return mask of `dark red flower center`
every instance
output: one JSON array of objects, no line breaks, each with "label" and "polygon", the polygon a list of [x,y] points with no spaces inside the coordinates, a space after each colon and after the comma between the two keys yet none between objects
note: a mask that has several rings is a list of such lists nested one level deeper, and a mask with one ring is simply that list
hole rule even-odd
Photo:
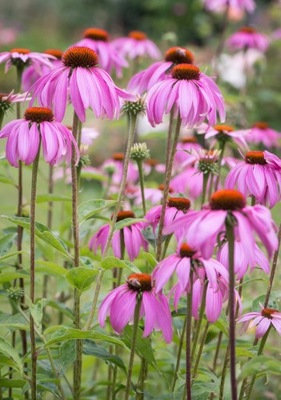
[{"label": "dark red flower center", "polygon": [[97,66],[98,62],[98,56],[95,51],[87,47],[84,47],[74,46],[63,53],[62,60],[64,64],[68,67],[75,68],[80,67],[85,68],[89,68]]},{"label": "dark red flower center", "polygon": [[127,284],[129,288],[135,291],[141,292],[144,291],[151,291],[153,286],[151,275],[142,273],[140,273],[130,274],[127,280]]},{"label": "dark red flower center", "polygon": [[239,191],[232,189],[223,189],[217,191],[211,196],[210,203],[211,209],[216,210],[232,210],[241,209],[245,207],[246,203],[246,201],[243,195]]},{"label": "dark red flower center", "polygon": [[61,59],[62,59],[63,52],[61,50],[57,49],[47,49],[43,52],[46,54],[51,55],[55,57],[60,60]]},{"label": "dark red flower center", "polygon": [[200,70],[197,66],[190,64],[178,64],[172,68],[172,76],[174,79],[183,80],[199,80],[200,78]]},{"label": "dark red flower center", "polygon": [[198,142],[196,137],[184,137],[180,139],[180,142],[184,144],[187,143],[185,144],[192,143],[196,143]]},{"label": "dark red flower center", "polygon": [[257,122],[252,125],[252,127],[255,127],[260,129],[263,130],[267,129],[269,125],[268,124],[268,123],[261,121],[259,122]]},{"label": "dark red flower center", "polygon": [[[164,184],[160,184],[158,187],[159,190],[164,191],[165,185]],[[170,193],[174,192],[173,188],[169,187],[169,193]]]},{"label": "dark red flower center", "polygon": [[251,164],[258,164],[263,165],[267,164],[267,163],[264,157],[264,152],[262,151],[250,151],[246,153],[245,158],[246,163]]},{"label": "dark red flower center", "polygon": [[140,31],[131,31],[128,35],[128,37],[134,39],[138,41],[142,41],[147,39],[147,35],[144,32]]},{"label": "dark red flower center", "polygon": [[167,203],[168,207],[175,207],[175,208],[184,212],[185,212],[189,209],[191,204],[189,199],[185,198],[177,197],[169,197]]},{"label": "dark red flower center", "polygon": [[213,127],[216,130],[220,133],[226,133],[231,132],[235,129],[232,126],[224,124],[218,124]]},{"label": "dark red flower center", "polygon": [[112,160],[119,161],[123,161],[124,159],[124,153],[119,152],[121,153],[115,152],[117,153],[114,153],[112,157],[114,159]]},{"label": "dark red flower center", "polygon": [[256,33],[256,29],[252,27],[248,26],[243,26],[245,27],[241,27],[239,30],[239,32],[242,32],[252,34]]},{"label": "dark red flower center", "polygon": [[107,32],[105,30],[97,28],[89,28],[84,31],[83,36],[84,38],[88,38],[93,40],[100,41],[108,42],[109,38],[109,36]]},{"label": "dark red flower center", "polygon": [[194,56],[193,56],[192,52],[187,49],[180,47],[173,47],[169,49],[168,49],[165,54],[165,61],[170,61],[174,64],[182,64],[184,63],[193,64],[194,60]]},{"label": "dark red flower center", "polygon": [[261,315],[264,317],[269,318],[267,319],[272,319],[272,315],[277,312],[278,312],[278,310],[270,308],[265,308],[261,311]]},{"label": "dark red flower center", "polygon": [[184,243],[180,246],[179,254],[180,253],[181,258],[192,258],[193,256],[196,252],[188,244]]},{"label": "dark red flower center", "polygon": [[131,211],[127,210],[128,211],[119,211],[117,217],[117,222],[123,220],[127,218],[135,218],[135,214]]},{"label": "dark red flower center", "polygon": [[25,48],[14,48],[10,50],[11,53],[18,52],[16,53],[25,54],[29,54],[30,52],[30,50]]},{"label": "dark red flower center", "polygon": [[25,110],[24,116],[26,120],[34,122],[39,123],[47,121],[50,122],[54,120],[54,116],[52,110],[48,108],[42,107],[31,107]]}]

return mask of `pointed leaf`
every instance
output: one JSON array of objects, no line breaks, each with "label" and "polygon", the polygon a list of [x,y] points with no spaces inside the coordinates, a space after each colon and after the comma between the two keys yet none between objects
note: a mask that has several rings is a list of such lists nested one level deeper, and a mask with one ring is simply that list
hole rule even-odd
[{"label": "pointed leaf", "polygon": [[94,200],[85,201],[78,206],[78,209],[79,221],[82,222],[99,214],[105,210],[110,208],[114,206],[117,202],[113,200],[110,200],[94,199]]},{"label": "pointed leaf", "polygon": [[20,374],[24,373],[23,372],[23,365],[20,357],[16,350],[11,346],[9,342],[7,342],[4,338],[0,337],[0,353],[5,356],[13,360],[15,364],[15,367]]},{"label": "pointed leaf", "polygon": [[85,291],[89,289],[95,278],[98,272],[99,271],[83,267],[77,267],[70,270],[66,273],[65,277],[69,283],[77,289],[81,291]]}]

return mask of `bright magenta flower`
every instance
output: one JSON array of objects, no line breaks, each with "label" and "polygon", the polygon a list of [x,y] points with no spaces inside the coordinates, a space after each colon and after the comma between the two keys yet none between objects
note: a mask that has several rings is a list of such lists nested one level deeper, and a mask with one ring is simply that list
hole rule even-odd
[{"label": "bright magenta flower", "polygon": [[0,132],[0,138],[7,138],[6,151],[6,156],[9,163],[15,167],[18,167],[18,161],[22,161],[27,165],[31,164],[34,160],[38,153],[40,142],[41,142],[45,161],[51,165],[57,165],[64,159],[70,164],[72,153],[72,146],[74,146],[78,161],[79,157],[79,153],[76,142],[68,128],[55,120],[51,109],[40,107],[31,107],[26,110],[23,119],[14,120],[6,125]]},{"label": "bright magenta flower", "polygon": [[243,315],[238,319],[237,323],[243,323],[243,330],[245,331],[249,328],[256,327],[256,331],[255,335],[257,339],[260,339],[268,330],[271,325],[275,328],[279,335],[281,336],[281,312],[275,309],[269,308],[265,308],[260,304],[261,308],[261,312],[251,312]]},{"label": "bright magenta flower", "polygon": [[180,138],[179,142],[177,146],[177,150],[174,159],[174,169],[181,172],[186,165],[190,165],[194,163],[194,158],[193,151],[198,152],[202,149],[202,146],[198,143],[196,138],[193,136],[188,136]]},{"label": "bright magenta flower", "polygon": [[224,9],[224,8],[228,6],[239,11],[244,11],[251,12],[254,10],[255,6],[255,2],[252,0],[203,0],[203,2],[206,8],[211,11],[220,11]]},{"label": "bright magenta flower", "polygon": [[153,85],[165,79],[170,78],[170,73],[174,65],[185,63],[192,64],[194,60],[193,54],[188,50],[184,48],[180,47],[172,47],[166,52],[165,56],[164,61],[160,61],[153,64],[144,70],[139,72],[132,77],[128,84],[128,89],[133,92],[141,94],[152,88]]},{"label": "bright magenta flower", "polygon": [[243,195],[237,190],[223,189],[214,193],[211,197],[208,207],[199,211],[191,211],[187,214],[171,224],[169,228],[164,228],[164,234],[171,233],[176,230],[185,227],[185,232],[184,236],[186,240],[192,247],[197,249],[201,252],[203,257],[207,259],[211,257],[220,235],[225,232],[225,223],[228,216],[237,220],[234,229],[235,238],[240,241],[244,252],[248,254],[251,266],[256,262],[255,249],[255,240],[254,233],[257,234],[267,250],[269,257],[271,257],[273,253],[277,248],[278,244],[276,233],[275,225],[271,217],[270,211],[262,205],[246,206],[246,201]]},{"label": "bright magenta flower", "polygon": [[244,160],[231,169],[225,180],[225,187],[231,189],[236,187],[246,197],[250,195],[255,196],[257,202],[264,205],[268,204],[271,209],[281,198],[281,160],[273,154],[267,151],[250,151],[246,153]]},{"label": "bright magenta flower", "polygon": [[252,143],[259,144],[263,143],[264,147],[269,147],[278,146],[280,141],[281,135],[281,133],[271,128],[270,127],[267,122],[256,122],[248,131],[248,133],[246,137],[246,140]]},{"label": "bright magenta flower", "polygon": [[171,77],[156,84],[150,89],[147,95],[147,117],[152,126],[162,122],[164,114],[168,114],[173,108],[180,118],[183,126],[193,127],[207,120],[210,125],[216,124],[218,113],[221,120],[224,121],[225,117],[225,108],[222,94],[213,80],[201,72],[199,68],[191,64],[179,64],[172,68]]},{"label": "bright magenta flower", "polygon": [[54,57],[50,55],[36,52],[32,52],[28,49],[22,48],[14,48],[12,50],[0,53],[0,64],[4,62],[6,63],[5,68],[5,73],[13,66],[18,66],[22,68],[32,65],[39,71],[41,71],[42,67],[45,66],[51,67],[51,61]]},{"label": "bright magenta flower", "polygon": [[173,188],[176,193],[182,193],[192,200],[197,200],[200,195],[201,195],[203,187],[203,174],[198,174],[198,169],[193,166],[187,166],[184,170],[171,179],[171,183],[170,184]]},{"label": "bright magenta flower", "polygon": [[153,330],[161,330],[164,338],[167,343],[171,342],[172,338],[172,320],[167,299],[162,293],[155,294],[154,283],[150,275],[138,273],[129,275],[126,283],[112,290],[105,298],[101,304],[99,311],[98,318],[100,325],[104,328],[107,315],[110,315],[110,322],[114,330],[120,334],[124,328],[129,322],[133,322],[135,308],[138,295],[142,297],[141,304],[140,317],[145,319],[143,336],[145,337],[151,334]]},{"label": "bright magenta flower", "polygon": [[254,49],[258,50],[263,53],[267,50],[270,41],[268,37],[265,35],[256,31],[254,28],[246,26],[247,27],[241,27],[239,31],[231,35],[226,42],[228,46],[234,49]]},{"label": "bright magenta flower", "polygon": [[147,38],[147,36],[144,32],[138,31],[131,31],[127,37],[118,38],[112,41],[112,45],[121,55],[130,59],[134,59],[138,57],[148,56],[153,59],[159,59],[161,56],[161,52],[154,42]]},{"label": "bright magenta flower", "polygon": [[[144,223],[142,222],[137,222],[127,226],[122,229],[124,237],[125,248],[128,254],[130,261],[133,261],[138,255],[141,249],[148,250],[148,244],[142,235],[142,231]],[[106,224],[101,227],[98,232],[94,234],[90,240],[89,244],[89,248],[95,252],[97,251],[98,247],[101,247],[103,253],[105,248],[110,228],[110,224]],[[119,229],[113,235],[112,243],[112,247],[114,255],[119,258],[121,257],[121,234]],[[135,216],[133,212],[129,211],[119,211],[117,218],[117,222],[127,218],[134,218]]]},{"label": "bright magenta flower", "polygon": [[122,69],[129,66],[126,60],[120,52],[116,50],[111,41],[109,41],[109,37],[108,33],[104,30],[99,28],[88,28],[84,31],[83,38],[73,45],[78,46],[87,47],[95,51],[98,55],[100,64],[103,69],[110,74],[114,69],[118,77],[122,77]]},{"label": "bright magenta flower", "polygon": [[72,47],[63,54],[62,60],[63,66],[55,68],[47,74],[43,76],[37,81],[33,87],[33,96],[31,104],[37,99],[42,106],[53,108],[56,119],[60,122],[64,117],[67,103],[70,101],[81,122],[85,122],[86,116],[85,110],[91,108],[94,112],[97,118],[105,116],[110,119],[118,117],[120,109],[120,98],[132,100],[133,96],[123,91],[116,86],[107,72],[97,66],[98,62],[98,56],[94,51],[86,47]]}]

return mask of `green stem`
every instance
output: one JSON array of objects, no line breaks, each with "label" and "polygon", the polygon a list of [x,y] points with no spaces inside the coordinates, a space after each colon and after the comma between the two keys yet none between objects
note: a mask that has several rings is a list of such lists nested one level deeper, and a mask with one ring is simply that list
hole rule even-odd
[{"label": "green stem", "polygon": [[271,272],[268,286],[267,291],[265,298],[264,304],[264,308],[267,308],[269,300],[273,285],[275,275],[278,262],[279,253],[280,249],[281,239],[281,222],[280,224],[278,234],[278,246],[274,254],[272,264]]},{"label": "green stem", "polygon": [[143,208],[143,215],[146,215],[146,205],[144,189],[144,181],[143,170],[142,166],[143,164],[142,160],[138,160],[137,163],[138,170],[139,174],[139,179],[141,191],[142,204]]},{"label": "green stem", "polygon": [[203,319],[205,309],[206,301],[207,285],[207,281],[205,281],[203,291],[201,304],[199,314],[199,318],[197,322],[196,329],[193,340],[193,347],[192,349],[191,360],[193,360],[196,352],[197,343],[199,338],[199,335]]},{"label": "green stem", "polygon": [[125,392],[124,400],[129,400],[131,384],[131,380],[132,376],[133,368],[134,357],[136,344],[137,335],[139,322],[140,312],[142,299],[141,296],[138,296],[134,314],[134,320],[132,336],[131,345],[131,349],[128,368],[127,373],[127,380]]},{"label": "green stem", "polygon": [[166,238],[164,246],[161,257],[161,259],[162,261],[165,257],[166,253],[168,249],[168,247],[173,236],[173,234],[169,234]]},{"label": "green stem", "polygon": [[204,173],[203,176],[203,186],[201,202],[201,208],[202,208],[205,202],[206,198],[207,186],[210,174],[211,173]]},{"label": "green stem", "polygon": [[5,114],[4,111],[0,110],[0,131],[2,128],[2,126]]},{"label": "green stem", "polygon": [[[31,192],[30,209],[30,299],[33,304],[35,301],[35,235],[36,199],[37,183],[38,169],[40,153],[40,143],[39,145],[38,152],[36,157],[33,163],[32,172]],[[36,347],[35,328],[35,324],[32,316],[30,314],[30,329],[31,351],[31,400],[37,400],[37,356]]]},{"label": "green stem", "polygon": [[157,244],[156,259],[159,261],[161,257],[162,246],[162,242],[164,223],[166,209],[166,205],[169,192],[169,186],[172,174],[173,163],[179,137],[181,124],[181,119],[179,115],[178,116],[174,136],[170,153],[170,156],[167,158],[168,162],[166,170],[164,187],[161,213],[159,223],[159,228],[158,233]]},{"label": "green stem", "polygon": [[228,341],[227,347],[225,353],[224,361],[222,370],[221,375],[220,387],[219,394],[219,400],[224,400],[224,389],[226,374],[228,369],[229,353],[229,343]]},{"label": "green stem", "polygon": [[184,323],[181,334],[179,345],[178,349],[177,358],[174,375],[173,385],[172,387],[172,391],[174,391],[178,377],[178,373],[180,365],[181,357],[182,350],[185,337],[186,333],[186,319],[185,317]]},{"label": "green stem", "polygon": [[203,334],[201,338],[199,348],[195,362],[193,370],[193,381],[195,377],[196,377],[198,368],[202,353],[203,349],[206,339],[208,332],[209,327],[209,323],[207,322],[204,329]]},{"label": "green stem", "polygon": [[228,242],[228,255],[229,277],[229,335],[230,357],[230,374],[231,392],[231,396],[232,400],[236,400],[237,398],[236,370],[235,339],[235,316],[236,312],[235,301],[235,285],[234,262],[234,255],[235,239],[233,222],[228,219],[226,221],[226,235]]},{"label": "green stem", "polygon": [[91,307],[88,317],[87,321],[83,329],[84,330],[89,330],[92,324],[94,317],[98,300],[99,293],[101,288],[102,281],[104,273],[104,270],[100,270],[98,274],[96,282],[96,286],[92,304]]},{"label": "green stem", "polygon": [[221,172],[222,162],[225,148],[226,142],[224,141],[220,141],[220,149],[221,151],[220,156],[218,162],[218,172],[216,181],[214,187],[215,192],[218,188],[220,180]]},{"label": "green stem", "polygon": [[192,366],[191,353],[191,341],[192,319],[192,307],[193,285],[193,273],[191,269],[190,276],[190,291],[187,296],[187,303],[186,330],[186,397],[187,395],[186,400],[192,400],[191,388],[192,376],[191,370]]},{"label": "green stem", "polygon": [[147,374],[148,364],[144,357],[141,357],[141,366],[140,370],[138,383],[137,388],[138,386],[138,391],[136,395],[136,400],[143,400],[144,398],[144,386]]}]

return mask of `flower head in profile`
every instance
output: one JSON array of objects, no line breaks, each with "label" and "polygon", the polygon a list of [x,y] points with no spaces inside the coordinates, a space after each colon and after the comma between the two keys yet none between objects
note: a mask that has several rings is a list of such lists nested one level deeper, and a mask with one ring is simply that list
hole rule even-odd
[{"label": "flower head in profile", "polygon": [[86,116],[85,110],[89,108],[93,110],[96,117],[106,117],[110,119],[118,117],[120,109],[120,98],[124,98],[128,100],[133,100],[134,96],[128,94],[117,87],[107,72],[98,67],[98,57],[97,53],[89,48],[75,46],[63,53],[62,60],[62,65],[55,68],[38,80],[33,87],[33,93],[32,104],[36,97],[42,106],[53,108],[56,119],[60,122],[64,117],[67,103],[70,101],[80,121],[85,122]]},{"label": "flower head in profile", "polygon": [[203,124],[198,130],[198,134],[204,134],[205,139],[212,139],[211,146],[215,145],[217,141],[223,145],[227,142],[233,142],[243,149],[248,149],[247,136],[250,130],[235,130],[233,126],[226,124],[217,124],[211,127],[207,126],[207,124]]},{"label": "flower head in profile", "polygon": [[246,140],[251,143],[258,144],[263,144],[265,148],[266,147],[269,147],[278,146],[280,141],[281,135],[281,133],[271,128],[267,122],[261,121],[257,121],[259,122],[254,123],[250,129],[249,128],[248,133],[246,137]]},{"label": "flower head in profile", "polygon": [[113,46],[121,55],[130,59],[134,59],[138,57],[142,57],[147,56],[153,59],[159,59],[161,56],[161,52],[160,50],[153,41],[149,39],[145,33],[140,31],[130,31],[127,37],[118,38],[112,41]]},{"label": "flower head in profile", "polygon": [[176,46],[167,50],[163,61],[159,61],[154,63],[146,69],[139,72],[133,76],[130,80],[128,84],[128,91],[134,92],[142,94],[148,90],[152,88],[153,85],[169,77],[173,66],[184,63],[193,64],[194,58],[192,52],[185,48]]},{"label": "flower head in profile", "polygon": [[264,205],[269,205],[270,209],[281,199],[281,160],[275,155],[267,151],[250,151],[245,154],[244,160],[237,164],[228,174],[225,181],[225,187],[231,189],[236,188],[246,197],[250,195],[254,196],[257,202]]},{"label": "flower head in profile", "polygon": [[194,162],[193,150],[197,152],[201,149],[202,149],[202,147],[198,142],[196,137],[194,136],[184,136],[179,139],[179,141],[177,147],[177,149],[174,160],[174,169],[177,171],[182,171],[184,166],[193,164]]},{"label": "flower head in profile", "polygon": [[[130,260],[133,261],[138,255],[141,249],[147,250],[148,244],[144,238],[142,234],[143,222],[137,222],[124,227],[124,228],[117,230],[113,233],[112,246],[114,256],[120,258],[121,256],[121,239],[121,230],[123,232],[125,248]],[[104,252],[106,244],[110,229],[110,225],[106,224],[101,227],[98,232],[93,235],[89,242],[89,248],[95,252],[100,246],[103,253]],[[136,218],[133,212],[125,210],[126,211],[120,211],[117,216],[117,222],[121,221],[128,218]]]},{"label": "flower head in profile", "polygon": [[102,29],[94,27],[84,29],[83,38],[74,44],[74,46],[78,46],[87,47],[95,51],[99,57],[99,61],[100,65],[106,72],[110,74],[114,69],[118,77],[122,77],[122,69],[129,66],[126,60],[120,52],[116,50],[109,38],[108,32]]},{"label": "flower head in profile", "polygon": [[164,338],[167,343],[171,342],[172,338],[172,321],[167,298],[161,293],[156,294],[152,277],[147,274],[137,273],[129,275],[126,283],[112,290],[103,300],[99,309],[98,319],[101,326],[104,327],[107,315],[109,315],[111,324],[114,330],[120,334],[128,323],[133,322],[135,310],[138,298],[141,297],[141,302],[140,317],[145,319],[143,336],[145,337],[151,334],[153,330],[161,330]]},{"label": "flower head in profile", "polygon": [[0,132],[0,138],[7,138],[6,149],[6,155],[7,159],[12,166],[18,167],[18,162],[21,161],[28,165],[32,163],[38,154],[40,143],[42,144],[43,154],[45,161],[51,165],[57,165],[64,159],[70,164],[72,153],[72,147],[74,147],[78,161],[79,157],[79,153],[76,142],[68,128],[55,120],[51,109],[40,107],[30,107],[25,111],[24,118],[12,121],[5,126]]},{"label": "flower head in profile", "polygon": [[164,234],[168,234],[174,232],[175,230],[185,228],[184,238],[191,246],[199,250],[203,257],[207,259],[211,257],[220,235],[225,234],[226,228],[226,218],[230,218],[234,226],[234,235],[241,243],[244,252],[248,254],[250,265],[256,263],[255,248],[255,232],[267,250],[270,258],[278,245],[275,226],[269,210],[265,207],[261,205],[247,206],[245,198],[239,191],[232,189],[221,189],[212,194],[208,206],[200,211],[191,211],[186,215],[174,222],[167,228],[164,229]]},{"label": "flower head in profile", "polygon": [[13,104],[16,103],[20,102],[29,101],[31,97],[27,97],[28,93],[14,93],[14,91],[9,92],[11,93],[0,93],[0,120],[8,110],[12,110],[13,108]]},{"label": "flower head in profile", "polygon": [[32,52],[28,49],[22,48],[15,48],[5,52],[0,53],[0,64],[5,62],[5,72],[7,72],[13,65],[23,70],[25,68],[30,65],[33,65],[39,72],[43,66],[51,67],[51,61],[54,57],[48,54],[40,53],[36,52]]},{"label": "flower head in profile", "polygon": [[206,315],[209,322],[214,322],[218,319],[222,309],[223,302],[226,298],[228,283],[228,271],[221,263],[213,259],[204,259],[197,251],[190,247],[187,243],[183,242],[178,245],[177,252],[168,256],[157,265],[152,274],[155,281],[156,292],[161,291],[173,274],[176,273],[178,281],[172,290],[175,297],[175,305],[177,308],[179,298],[190,291],[190,286],[193,285],[193,316],[198,319],[198,312],[202,299],[203,292],[205,283],[207,285],[206,292]]},{"label": "flower head in profile", "polygon": [[254,49],[259,50],[262,54],[266,51],[268,47],[270,42],[269,38],[265,35],[258,32],[255,28],[248,26],[240,28],[238,32],[236,32],[229,37],[226,43],[230,48],[237,49]]},{"label": "flower head in profile", "polygon": [[271,308],[264,308],[260,303],[261,311],[257,312],[251,312],[243,315],[238,319],[237,323],[243,323],[243,332],[250,328],[256,327],[255,337],[258,339],[265,335],[269,328],[273,326],[281,337],[281,312],[275,309]]},{"label": "flower head in profile", "polygon": [[255,8],[255,4],[254,0],[203,0],[204,5],[208,10],[217,12],[218,11],[223,11],[226,7],[230,7],[238,11],[243,11],[252,12]]},{"label": "flower head in profile", "polygon": [[152,126],[162,122],[164,114],[169,114],[173,108],[179,117],[183,126],[194,127],[202,123],[206,120],[211,126],[217,123],[217,113],[223,122],[225,118],[225,109],[223,97],[218,87],[212,79],[200,71],[197,66],[190,64],[179,64],[173,67],[170,77],[156,84],[148,91],[147,98],[147,117]]}]

